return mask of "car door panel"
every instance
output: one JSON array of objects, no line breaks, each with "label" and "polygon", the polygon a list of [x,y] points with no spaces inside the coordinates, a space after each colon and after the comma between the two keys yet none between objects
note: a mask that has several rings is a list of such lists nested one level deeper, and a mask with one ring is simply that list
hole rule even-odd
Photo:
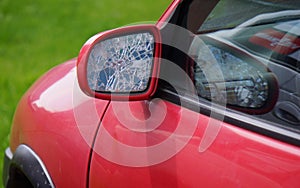
[{"label": "car door panel", "polygon": [[[144,106],[146,102],[118,102],[111,103],[101,124],[95,141],[90,168],[89,187],[206,187],[235,187],[239,186],[246,187],[288,187],[299,186],[300,168],[298,161],[300,160],[300,150],[296,147],[258,134],[212,118],[197,112],[181,107],[170,102],[160,100],[154,104],[151,118],[159,118],[165,113],[164,119],[158,127],[143,132],[132,128],[137,126],[128,124],[125,118],[119,118],[120,114],[116,113],[114,109],[124,108],[124,103],[130,107]],[[199,150],[200,143],[206,142],[203,138],[209,137],[207,130],[213,126],[221,126],[212,143],[207,143],[207,150]],[[191,131],[174,133],[180,126],[191,129]],[[166,148],[161,145],[172,137],[173,141]],[[130,108],[141,120],[143,112],[135,112],[136,108]],[[155,112],[156,110],[162,112],[161,114]],[[155,147],[158,149],[153,153]],[[149,113],[145,119],[149,118]],[[129,119],[128,122],[134,123]]]}]

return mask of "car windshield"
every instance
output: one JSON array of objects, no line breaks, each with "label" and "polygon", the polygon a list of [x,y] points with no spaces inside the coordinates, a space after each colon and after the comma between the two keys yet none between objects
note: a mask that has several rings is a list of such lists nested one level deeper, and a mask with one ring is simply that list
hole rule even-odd
[{"label": "car windshield", "polygon": [[[295,10],[299,9],[300,5],[300,0],[237,0],[221,0],[215,7],[198,30],[199,33],[203,33],[227,28],[233,28],[253,18],[258,15],[269,13],[278,12],[288,10]],[[268,22],[272,22],[272,18],[268,20],[264,20],[264,23]]]}]

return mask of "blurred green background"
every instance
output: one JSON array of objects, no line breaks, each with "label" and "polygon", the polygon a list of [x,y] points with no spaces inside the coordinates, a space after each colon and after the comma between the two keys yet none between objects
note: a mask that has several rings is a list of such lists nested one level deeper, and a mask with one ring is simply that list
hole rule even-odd
[{"label": "blurred green background", "polygon": [[[10,128],[14,112],[19,99],[36,79],[52,67],[61,63],[77,55],[81,47],[87,39],[98,32],[129,24],[136,22],[153,21],[157,20],[171,2],[171,0],[62,0],[0,0],[0,102],[0,139],[1,143],[0,154],[0,174],[2,177],[2,166],[4,151],[9,143],[9,136]],[[2,178],[0,178],[0,188],[2,185]]]}]

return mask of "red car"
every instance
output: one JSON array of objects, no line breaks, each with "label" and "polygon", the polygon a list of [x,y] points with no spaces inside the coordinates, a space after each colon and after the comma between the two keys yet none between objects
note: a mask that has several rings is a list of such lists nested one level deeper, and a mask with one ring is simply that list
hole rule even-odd
[{"label": "red car", "polygon": [[77,58],[68,61],[52,69],[38,80],[25,94],[18,105],[12,126],[10,146],[5,152],[3,179],[6,187],[217,187],[300,187],[300,2],[296,0],[174,0],[166,11],[155,25],[138,25],[124,27],[96,34],[84,44]]}]

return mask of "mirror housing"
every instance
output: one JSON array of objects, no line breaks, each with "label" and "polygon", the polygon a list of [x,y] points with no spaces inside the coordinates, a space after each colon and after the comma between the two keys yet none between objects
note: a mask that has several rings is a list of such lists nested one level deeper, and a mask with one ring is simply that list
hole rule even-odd
[{"label": "mirror housing", "polygon": [[77,61],[77,72],[79,85],[83,92],[93,97],[109,100],[144,100],[148,99],[154,94],[156,90],[160,63],[159,59],[161,55],[161,37],[158,28],[154,25],[141,25],[137,26],[129,26],[100,33],[92,37],[85,43],[80,52]]}]

